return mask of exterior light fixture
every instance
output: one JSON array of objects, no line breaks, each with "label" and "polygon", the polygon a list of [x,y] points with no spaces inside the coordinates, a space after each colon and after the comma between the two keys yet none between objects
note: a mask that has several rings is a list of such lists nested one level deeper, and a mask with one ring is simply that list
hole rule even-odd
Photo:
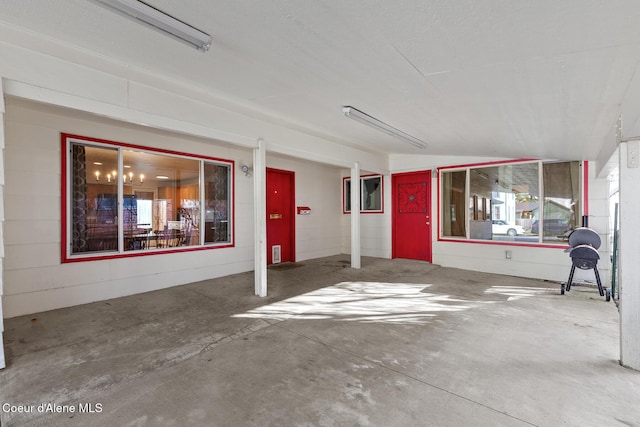
[{"label": "exterior light fixture", "polygon": [[416,138],[375,118],[351,106],[345,106],[341,109],[344,115],[349,118],[376,129],[410,144],[418,148],[423,149],[427,148],[427,143]]},{"label": "exterior light fixture", "polygon": [[209,50],[211,43],[211,36],[141,1],[135,0],[92,0],[103,6],[122,15],[166,34],[203,52]]}]

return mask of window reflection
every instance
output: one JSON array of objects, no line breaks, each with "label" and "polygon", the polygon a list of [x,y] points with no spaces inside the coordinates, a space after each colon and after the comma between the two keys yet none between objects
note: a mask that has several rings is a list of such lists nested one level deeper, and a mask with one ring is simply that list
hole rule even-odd
[{"label": "window reflection", "polygon": [[[537,162],[504,164],[470,168],[456,171],[443,171],[441,175],[442,237],[466,237],[466,225],[471,239],[528,242],[562,242],[566,240],[569,232],[577,226],[580,218],[580,162]],[[467,172],[468,174],[468,194],[467,191]]]},{"label": "window reflection", "polygon": [[466,171],[456,171],[454,172],[446,172],[442,174],[442,210],[441,214],[442,218],[442,236],[455,236],[466,237],[465,201]]},{"label": "window reflection", "polygon": [[[118,147],[110,147],[106,144],[87,144],[70,140],[70,184],[68,188],[70,228],[68,235],[70,240],[70,254],[85,254],[97,252],[109,252],[155,250],[195,246],[203,244],[228,243],[232,241],[230,221],[231,199],[231,163],[205,161],[189,157]],[[206,206],[205,212],[201,211],[201,198]],[[200,232],[204,220],[204,233]]]},{"label": "window reflection", "polygon": [[518,236],[522,237],[531,236],[531,212],[537,210],[539,205],[538,163],[525,163],[527,164],[501,165],[471,169],[470,180],[470,192],[473,198],[473,202],[470,206],[472,213],[470,223],[470,235],[473,239],[496,240],[517,240]]},{"label": "window reflection", "polygon": [[123,184],[124,210],[123,214],[124,244],[125,251],[155,248],[168,248],[199,245],[200,206],[199,175],[199,160],[132,150],[123,150]]},{"label": "window reflection", "polygon": [[544,187],[544,205],[542,227],[537,216],[535,227],[537,232],[542,228],[543,240],[549,242],[566,240],[569,232],[577,227],[581,218],[580,207],[580,173],[579,162],[560,162],[556,163],[547,163],[543,165]]}]

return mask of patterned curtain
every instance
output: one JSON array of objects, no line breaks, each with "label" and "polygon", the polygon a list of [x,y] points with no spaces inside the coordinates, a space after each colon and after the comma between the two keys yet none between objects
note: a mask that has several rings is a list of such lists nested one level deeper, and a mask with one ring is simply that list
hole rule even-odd
[{"label": "patterned curtain", "polygon": [[363,180],[364,186],[365,203],[364,210],[379,210],[382,208],[381,203],[380,192],[378,192],[381,182],[381,178],[371,178]]},{"label": "patterned curtain", "polygon": [[73,253],[87,252],[88,249],[87,234],[87,212],[88,208],[87,199],[86,162],[85,147],[73,144],[72,147],[72,243]]},{"label": "patterned curtain", "polygon": [[223,201],[224,203],[223,215],[226,220],[228,214],[227,210],[228,188],[228,166],[217,165],[219,166],[215,166],[214,181],[214,199],[218,201]]}]

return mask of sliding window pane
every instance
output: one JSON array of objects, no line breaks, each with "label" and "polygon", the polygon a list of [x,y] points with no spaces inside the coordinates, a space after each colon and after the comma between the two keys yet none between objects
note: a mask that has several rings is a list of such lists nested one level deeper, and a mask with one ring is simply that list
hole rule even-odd
[{"label": "sliding window pane", "polygon": [[373,177],[369,177],[361,178],[362,185],[361,189],[362,195],[361,211],[382,211],[382,176],[375,176]]},{"label": "sliding window pane", "polygon": [[509,241],[526,241],[537,242],[537,236],[531,232],[532,218],[539,209],[538,172],[538,163],[531,163],[474,168],[470,170],[470,234],[473,239]]},{"label": "sliding window pane", "polygon": [[345,212],[350,212],[351,210],[351,180],[349,179],[345,179],[344,182],[344,190],[343,192],[344,196],[343,205],[345,208]]},{"label": "sliding window pane", "polygon": [[[543,241],[548,242],[555,242],[567,240],[570,231],[579,226],[581,217],[580,206],[580,165],[578,161],[572,162],[545,163],[543,167],[544,189],[544,206],[542,227]],[[539,228],[539,217],[537,223]]]},{"label": "sliding window pane", "polygon": [[231,241],[230,212],[230,166],[225,164],[220,164],[205,162],[204,167],[205,195],[205,229],[204,231],[205,243],[227,243]]},{"label": "sliding window pane", "polygon": [[466,171],[457,171],[453,172],[442,172],[442,210],[441,214],[442,222],[442,236],[449,237],[466,237],[465,214],[465,199]]},{"label": "sliding window pane", "polygon": [[117,187],[110,171],[117,170],[118,149],[109,149],[74,143],[71,146],[71,238],[72,254],[114,251],[118,251],[118,230]]},{"label": "sliding window pane", "polygon": [[[382,176],[376,176],[360,177],[360,212],[382,212],[383,209],[382,204],[383,191],[382,190]],[[343,180],[343,191],[344,201],[343,199],[344,212],[351,212],[351,178],[347,178]]]},{"label": "sliding window pane", "polygon": [[123,219],[125,251],[170,248],[199,245],[200,208],[199,160],[132,150],[123,150],[123,157]]}]

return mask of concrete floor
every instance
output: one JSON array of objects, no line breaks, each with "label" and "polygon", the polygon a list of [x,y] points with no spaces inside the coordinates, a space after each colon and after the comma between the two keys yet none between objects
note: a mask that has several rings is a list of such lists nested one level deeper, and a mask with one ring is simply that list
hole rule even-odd
[{"label": "concrete floor", "polygon": [[[349,256],[338,256],[269,268],[269,298],[253,297],[253,273],[240,274],[144,294],[6,320],[5,338],[8,368],[0,372],[0,403],[33,407],[34,413],[0,412],[2,426],[56,425],[127,426],[356,426],[640,426],[640,373],[622,367],[617,363],[619,347],[618,314],[614,304],[605,302],[593,288],[575,287],[563,297],[554,283],[444,268],[416,261],[363,258],[362,270],[349,269]],[[53,413],[48,403],[76,412]]]}]

